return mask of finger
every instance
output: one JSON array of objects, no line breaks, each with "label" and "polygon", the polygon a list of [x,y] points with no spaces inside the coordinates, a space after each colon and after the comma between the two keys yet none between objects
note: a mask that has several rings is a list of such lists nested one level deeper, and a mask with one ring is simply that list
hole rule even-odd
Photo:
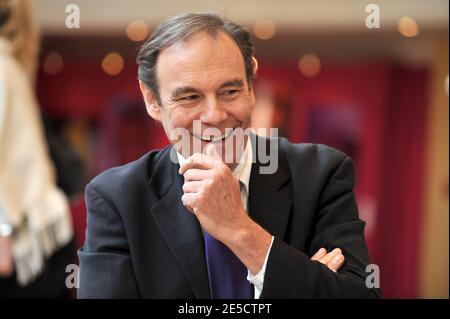
[{"label": "finger", "polygon": [[220,163],[218,160],[210,156],[199,153],[196,153],[186,159],[185,163],[180,167],[179,172],[179,173],[183,175],[185,171],[186,171],[193,168],[206,169],[211,169],[217,166],[218,163]]},{"label": "finger", "polygon": [[326,249],[322,248],[320,248],[311,258],[311,260],[315,260],[317,261],[321,258],[326,254]]},{"label": "finger", "polygon": [[13,265],[12,261],[8,260],[9,261],[5,260],[0,262],[0,277],[8,277],[12,275],[13,271]]},{"label": "finger", "polygon": [[335,249],[320,259],[318,260],[322,263],[326,265],[338,254],[342,254],[342,251],[338,248]]},{"label": "finger", "polygon": [[186,193],[182,195],[181,199],[183,204],[187,209],[193,213],[194,213],[194,209],[193,205],[195,204],[196,196],[194,193]]},{"label": "finger", "polygon": [[184,178],[185,182],[192,181],[199,181],[207,179],[211,177],[211,172],[208,170],[192,168],[184,172]]},{"label": "finger", "polygon": [[200,191],[203,187],[204,183],[200,181],[192,181],[188,182],[185,182],[182,187],[184,194],[189,193],[196,193]]},{"label": "finger", "polygon": [[345,259],[344,255],[340,254],[337,254],[327,265],[328,268],[333,271],[336,272],[341,268],[345,260]]},{"label": "finger", "polygon": [[12,275],[14,266],[13,265],[12,249],[11,238],[9,237],[0,237],[0,277],[8,277]]}]

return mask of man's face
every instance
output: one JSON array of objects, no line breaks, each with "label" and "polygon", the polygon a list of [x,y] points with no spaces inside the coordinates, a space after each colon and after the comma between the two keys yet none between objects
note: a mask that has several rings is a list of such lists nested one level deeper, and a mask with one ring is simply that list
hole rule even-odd
[{"label": "man's face", "polygon": [[[253,90],[247,82],[243,57],[238,47],[231,38],[222,33],[214,37],[206,33],[202,33],[195,36],[186,43],[179,43],[164,49],[159,55],[157,63],[157,77],[161,102],[159,106],[153,94],[141,82],[141,89],[145,98],[148,112],[155,119],[161,122],[172,145],[180,142],[180,137],[170,135],[177,128],[186,129],[189,135],[190,142],[200,144],[202,151],[208,143],[213,143],[217,150],[223,149],[227,143],[233,143],[233,138],[224,134],[233,129],[240,128],[244,130],[250,127],[250,115],[255,102]],[[201,121],[201,131],[194,131],[194,120]],[[217,128],[217,133],[212,135],[207,131],[211,128]],[[186,152],[181,146],[180,152],[185,156]],[[243,143],[243,139],[235,143]]]}]

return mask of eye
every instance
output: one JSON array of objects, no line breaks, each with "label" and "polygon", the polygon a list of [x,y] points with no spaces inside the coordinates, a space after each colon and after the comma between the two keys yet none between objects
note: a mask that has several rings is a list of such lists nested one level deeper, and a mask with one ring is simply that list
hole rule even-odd
[{"label": "eye", "polygon": [[179,99],[181,101],[194,101],[200,97],[197,95],[188,95],[190,96],[186,96]]},{"label": "eye", "polygon": [[230,89],[232,90],[227,90],[223,91],[222,96],[223,94],[223,96],[228,98],[237,96],[239,94],[240,90],[236,89]]}]

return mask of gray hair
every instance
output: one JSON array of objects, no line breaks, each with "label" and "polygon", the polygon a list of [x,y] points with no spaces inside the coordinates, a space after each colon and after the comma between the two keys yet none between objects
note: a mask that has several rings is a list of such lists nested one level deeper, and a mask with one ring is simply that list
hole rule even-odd
[{"label": "gray hair", "polygon": [[249,86],[251,87],[256,66],[256,62],[254,59],[254,47],[250,40],[250,35],[248,31],[239,25],[223,18],[215,14],[203,13],[188,13],[171,17],[160,24],[152,33],[149,39],[144,43],[139,52],[137,57],[138,71],[138,79],[142,81],[154,94],[159,105],[161,104],[157,79],[156,74],[156,63],[161,50],[177,43],[187,41],[195,35],[204,32],[206,32],[214,37],[221,32],[231,37],[238,46],[243,56],[247,81]]}]

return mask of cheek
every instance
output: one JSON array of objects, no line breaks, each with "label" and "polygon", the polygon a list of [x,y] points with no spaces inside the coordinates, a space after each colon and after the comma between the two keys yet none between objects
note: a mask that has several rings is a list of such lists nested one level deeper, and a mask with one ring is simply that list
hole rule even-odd
[{"label": "cheek", "polygon": [[233,117],[239,121],[244,123],[249,121],[251,116],[252,106],[249,102],[251,102],[247,99],[243,99],[243,101],[239,103],[237,103],[231,108],[230,113]]},{"label": "cheek", "polygon": [[169,114],[165,115],[167,116],[166,121],[169,124],[167,125],[170,129],[183,128],[190,130],[192,126],[194,120],[198,119],[200,117],[197,114],[190,110],[183,109],[177,109],[179,110],[174,110]]}]

